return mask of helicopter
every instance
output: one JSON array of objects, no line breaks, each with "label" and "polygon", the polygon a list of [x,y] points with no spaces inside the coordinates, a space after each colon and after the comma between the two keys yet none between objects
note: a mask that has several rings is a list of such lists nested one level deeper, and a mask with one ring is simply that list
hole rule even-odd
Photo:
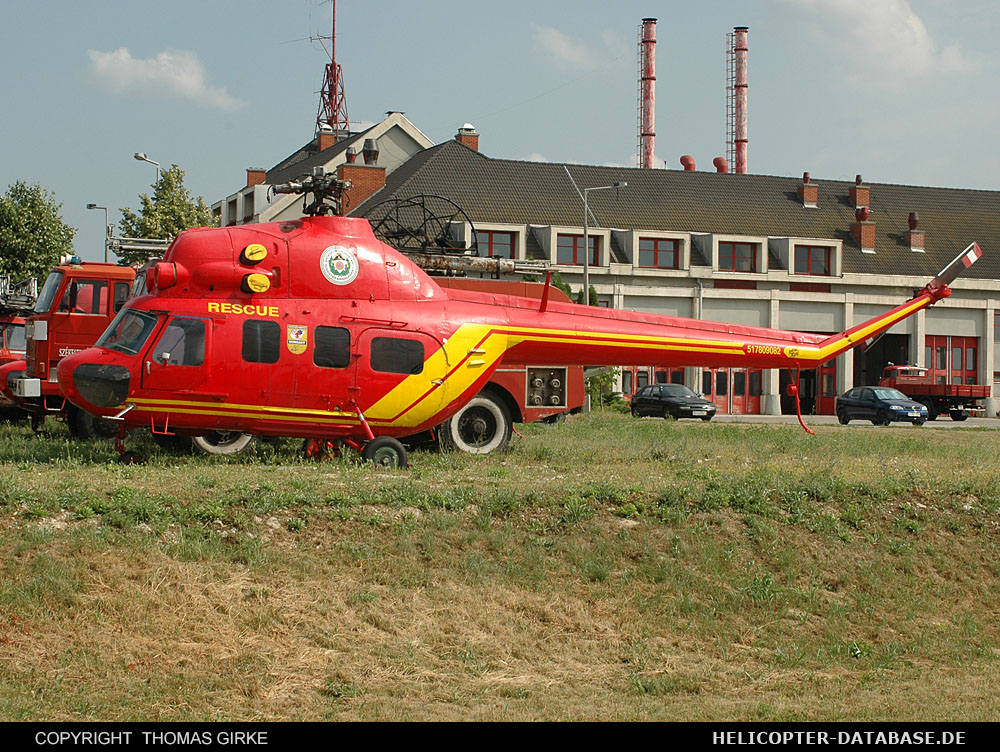
[{"label": "helicopter", "polygon": [[[411,258],[378,240],[366,218],[341,216],[341,202],[349,183],[319,172],[273,188],[277,192],[303,194],[304,216],[297,220],[219,228],[196,228],[179,233],[161,261],[146,271],[146,293],[129,301],[94,346],[60,361],[57,378],[66,397],[81,408],[120,423],[117,446],[124,462],[135,459],[122,443],[128,429],[143,426],[158,434],[235,431],[267,436],[300,437],[350,446],[381,467],[406,467],[408,453],[399,438],[435,428],[476,398],[502,359],[531,364],[612,365],[626,362],[638,365],[811,369],[873,338],[899,321],[952,294],[948,285],[983,254],[977,243],[970,244],[941,273],[901,305],[836,335],[821,335],[620,310],[592,308],[548,299],[548,277],[541,299],[442,287]],[[794,378],[789,390],[797,399]]]}]

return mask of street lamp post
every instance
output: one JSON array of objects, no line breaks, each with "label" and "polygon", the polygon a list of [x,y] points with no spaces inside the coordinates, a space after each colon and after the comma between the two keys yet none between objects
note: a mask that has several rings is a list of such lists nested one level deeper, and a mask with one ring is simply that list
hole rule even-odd
[{"label": "street lamp post", "polygon": [[616,182],[611,185],[586,188],[582,190],[584,202],[584,222],[583,227],[584,231],[583,240],[584,251],[583,280],[583,301],[585,305],[590,305],[589,300],[590,299],[589,292],[590,287],[589,282],[589,246],[588,225],[589,203],[589,192],[614,188],[622,188],[627,187],[627,182]]},{"label": "street lamp post", "polygon": [[152,164],[156,167],[156,183],[158,184],[160,177],[160,165],[159,163],[148,158],[144,152],[138,152],[134,154],[134,158],[138,161],[143,161]]},{"label": "street lamp post", "polygon": [[108,256],[109,240],[111,233],[111,227],[109,223],[108,212],[107,207],[99,206],[94,203],[90,203],[85,206],[89,210],[103,210],[105,214],[105,227],[104,250],[104,261],[108,262]]}]

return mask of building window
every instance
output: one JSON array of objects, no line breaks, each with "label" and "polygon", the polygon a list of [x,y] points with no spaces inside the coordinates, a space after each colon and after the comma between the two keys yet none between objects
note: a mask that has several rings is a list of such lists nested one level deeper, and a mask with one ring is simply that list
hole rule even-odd
[{"label": "building window", "polygon": [[679,269],[679,240],[663,239],[639,238],[639,267],[644,268]]},{"label": "building window", "polygon": [[795,282],[789,282],[789,291],[794,292],[828,293],[831,292],[831,285],[827,283]]},{"label": "building window", "polygon": [[622,373],[622,390],[623,394],[628,395],[632,394],[632,389],[633,373],[629,370],[624,370]]},{"label": "building window", "polygon": [[[557,264],[572,265],[583,265],[584,261],[583,248],[583,235],[567,235],[559,234],[557,238]],[[589,266],[599,266],[599,236],[588,235],[588,242],[590,253]]]},{"label": "building window", "polygon": [[713,281],[713,287],[717,289],[738,289],[757,290],[757,281],[753,280],[729,280],[717,279]]},{"label": "building window", "polygon": [[831,276],[831,247],[796,245],[794,249],[794,273],[822,276]]},{"label": "building window", "polygon": [[746,243],[720,242],[718,246],[719,252],[719,270],[737,272],[757,272],[757,252],[760,244]]},{"label": "building window", "polygon": [[479,255],[482,256],[514,259],[514,234],[509,232],[478,231],[476,235]]},{"label": "building window", "polygon": [[319,367],[341,369],[348,367],[350,360],[350,334],[349,330],[339,327],[317,326],[314,331],[315,337],[315,343],[313,357],[313,363]]},{"label": "building window", "polygon": [[402,374],[418,374],[422,372],[424,361],[424,347],[420,341],[408,339],[389,337],[374,337],[371,342],[371,366],[373,370],[382,372]]},{"label": "building window", "polygon": [[273,364],[278,361],[280,349],[280,325],[276,322],[253,320],[247,320],[243,324],[242,356],[245,361],[249,362]]}]

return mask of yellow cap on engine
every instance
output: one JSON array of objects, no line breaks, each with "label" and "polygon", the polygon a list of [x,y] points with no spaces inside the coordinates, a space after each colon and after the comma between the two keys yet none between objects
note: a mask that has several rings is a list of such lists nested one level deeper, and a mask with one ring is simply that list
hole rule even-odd
[{"label": "yellow cap on engine", "polygon": [[247,246],[241,253],[241,262],[245,264],[256,264],[266,258],[268,252],[264,245],[258,243],[254,243]]},{"label": "yellow cap on engine", "polygon": [[271,285],[269,277],[264,274],[256,273],[246,275],[243,279],[243,287],[245,291],[253,293],[262,293],[268,291]]}]

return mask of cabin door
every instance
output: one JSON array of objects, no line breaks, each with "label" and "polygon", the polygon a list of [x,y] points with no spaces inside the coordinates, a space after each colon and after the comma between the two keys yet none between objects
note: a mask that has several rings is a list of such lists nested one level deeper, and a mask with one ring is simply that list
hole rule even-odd
[{"label": "cabin door", "polygon": [[380,435],[379,427],[419,428],[432,421],[445,405],[464,391],[460,380],[469,366],[450,375],[451,366],[440,341],[425,333],[408,330],[372,328],[362,331],[356,342],[354,387],[361,408],[375,435]]},{"label": "cabin door", "polygon": [[762,371],[758,369],[731,369],[732,414],[760,414],[761,408],[760,401],[762,389]]},{"label": "cabin door", "polygon": [[143,360],[142,371],[142,389],[176,392],[192,391],[203,385],[208,378],[211,347],[212,322],[208,319],[183,316],[171,316]]}]

